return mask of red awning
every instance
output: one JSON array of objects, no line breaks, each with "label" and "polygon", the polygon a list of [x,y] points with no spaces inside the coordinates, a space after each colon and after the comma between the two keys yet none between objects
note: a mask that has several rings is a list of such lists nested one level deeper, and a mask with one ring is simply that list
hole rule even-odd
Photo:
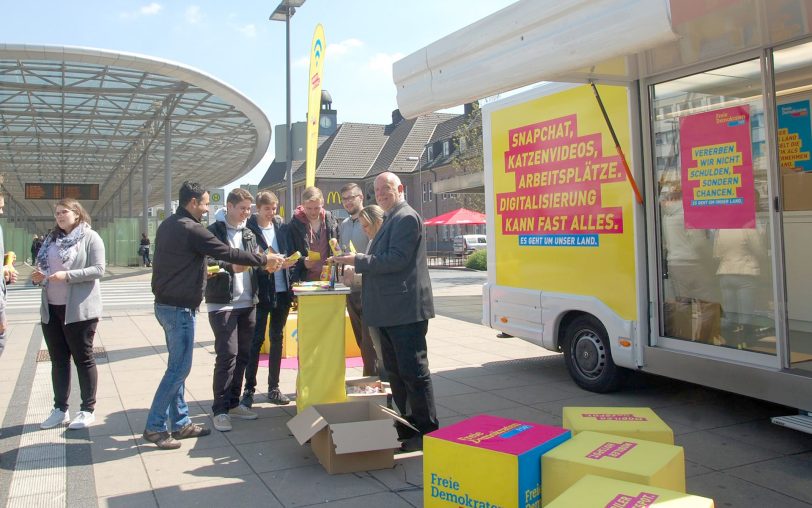
[{"label": "red awning", "polygon": [[487,223],[485,214],[463,208],[460,208],[427,220],[423,223],[428,226],[451,225],[479,225]]}]

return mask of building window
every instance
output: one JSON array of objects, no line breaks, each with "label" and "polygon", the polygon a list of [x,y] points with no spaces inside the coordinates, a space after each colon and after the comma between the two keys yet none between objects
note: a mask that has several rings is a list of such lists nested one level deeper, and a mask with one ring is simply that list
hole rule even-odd
[{"label": "building window", "polygon": [[423,202],[428,202],[432,201],[432,182],[426,182],[422,184],[423,199],[422,197]]},{"label": "building window", "polygon": [[449,140],[445,140],[442,145],[443,149],[443,155],[447,157],[450,153],[450,142]]},{"label": "building window", "polygon": [[433,146],[431,145],[430,144],[427,148],[427,156],[429,161],[431,161],[434,159],[434,155]]}]

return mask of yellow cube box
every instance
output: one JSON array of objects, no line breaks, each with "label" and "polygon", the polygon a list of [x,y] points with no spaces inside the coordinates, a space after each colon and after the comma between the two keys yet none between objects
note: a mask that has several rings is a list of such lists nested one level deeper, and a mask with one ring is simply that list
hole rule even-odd
[{"label": "yellow cube box", "polygon": [[572,431],[573,435],[583,431],[592,431],[653,441],[665,444],[674,444],[674,435],[670,427],[650,408],[636,407],[563,407],[563,422],[562,426]]},{"label": "yellow cube box", "polygon": [[591,475],[586,475],[546,506],[550,508],[658,508],[714,508],[714,500],[707,498],[683,493],[661,488]]},{"label": "yellow cube box", "polygon": [[584,476],[591,474],[678,491],[685,492],[685,478],[684,451],[682,447],[633,438],[589,431],[583,431],[541,457],[542,490],[544,507]]},{"label": "yellow cube box", "polygon": [[428,508],[456,508],[460,506],[489,506],[535,508],[540,504],[542,487],[540,480],[541,455],[570,438],[570,432],[562,428],[512,420],[488,415],[478,415],[428,434],[424,437],[423,478],[424,506]]},{"label": "yellow cube box", "polygon": [[[298,352],[297,344],[298,324],[298,314],[292,311],[288,316],[286,324],[283,330],[283,341],[282,358],[292,358],[297,356]],[[357,345],[348,314],[345,311],[345,357],[361,357],[360,350]],[[269,331],[270,319],[267,326],[266,324],[265,340],[262,346],[261,353],[269,354],[270,344]]]}]

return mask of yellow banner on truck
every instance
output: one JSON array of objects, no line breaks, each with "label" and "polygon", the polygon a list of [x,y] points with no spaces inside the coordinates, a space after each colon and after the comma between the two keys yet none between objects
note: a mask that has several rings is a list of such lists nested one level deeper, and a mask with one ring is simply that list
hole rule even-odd
[{"label": "yellow banner on truck", "polygon": [[[490,114],[490,152],[492,172],[492,207],[490,220],[495,244],[495,281],[497,285],[558,293],[596,297],[624,320],[637,320],[637,295],[635,265],[634,195],[624,172],[623,163],[616,151],[609,130],[590,87],[586,85],[493,109]],[[598,90],[617,133],[623,152],[629,153],[629,99],[626,87],[599,85]]]}]

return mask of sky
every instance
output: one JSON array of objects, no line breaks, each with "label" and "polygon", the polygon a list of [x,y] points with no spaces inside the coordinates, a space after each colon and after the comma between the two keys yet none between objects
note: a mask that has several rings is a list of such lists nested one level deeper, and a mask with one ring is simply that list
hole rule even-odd
[{"label": "sky", "polygon": [[[237,89],[264,110],[273,125],[285,123],[285,23],[267,20],[280,0],[265,1],[247,0],[190,2],[172,0],[154,1],[82,0],[77,2],[0,0],[0,42],[92,47],[139,54],[178,62],[209,74]],[[447,35],[511,4],[516,0],[307,0],[291,19],[291,86],[292,122],[304,121],[307,109],[307,89],[310,44],[316,24],[323,23],[327,45],[322,88],[330,92],[340,122],[390,123],[392,110],[397,108],[395,87],[392,80],[392,63]],[[259,182],[273,158],[273,139],[268,153],[253,171],[225,187]]]}]

